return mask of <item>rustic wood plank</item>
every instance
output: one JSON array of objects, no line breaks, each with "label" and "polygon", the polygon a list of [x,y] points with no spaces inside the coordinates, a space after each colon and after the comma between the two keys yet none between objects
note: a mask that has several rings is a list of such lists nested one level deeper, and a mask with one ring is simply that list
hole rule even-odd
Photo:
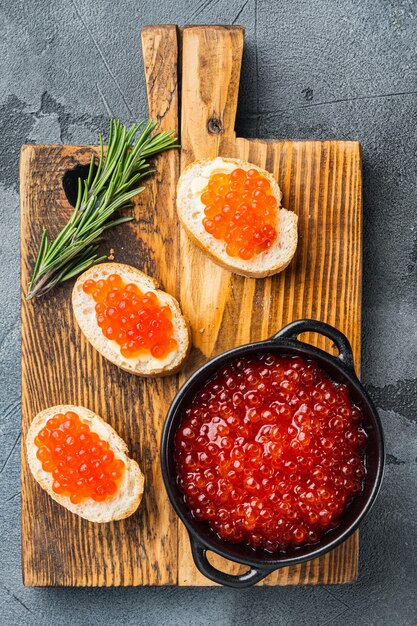
[{"label": "rustic wood plank", "polygon": [[[211,262],[180,233],[174,207],[175,185],[179,169],[179,156],[174,150],[158,159],[158,176],[148,181],[147,192],[139,197],[134,207],[135,223],[110,233],[102,248],[107,253],[112,246],[118,261],[131,263],[155,276],[166,290],[179,297],[192,325],[195,346],[182,377],[211,356],[240,343],[267,337],[293,319],[309,316],[333,323],[347,334],[353,345],[357,368],[360,355],[361,226],[361,170],[359,145],[355,142],[267,142],[235,139],[234,128],[244,31],[238,27],[190,27],[183,30],[182,140],[181,167],[195,159],[223,154],[247,159],[273,172],[282,188],[285,206],[299,213],[300,244],[295,260],[283,274],[259,281],[231,275]],[[104,361],[83,339],[74,324],[68,304],[70,284],[34,304],[22,301],[22,436],[34,414],[45,406],[66,401],[88,405],[111,423],[127,441],[133,456],[141,462],[147,481],[144,503],[131,519],[104,526],[90,524],[70,514],[45,495],[30,476],[22,449],[22,545],[24,582],[29,585],[170,585],[210,585],[194,568],[186,534],[170,509],[162,484],[158,460],[160,432],[166,409],[178,386],[178,377],[145,381],[132,377]],[[42,225],[47,224],[54,236],[72,211],[61,188],[64,171],[87,161],[92,147],[28,146],[22,150],[21,167],[22,249],[22,288],[24,292],[34,261]],[[175,128],[178,124],[177,34],[175,25],[144,28],[142,41],[150,116],[159,120],[162,128]],[[271,574],[264,584],[308,584],[352,582],[357,576],[358,534],[321,559]],[[214,564],[234,573],[245,569],[213,557]],[[331,350],[329,341],[307,335],[312,344]]]},{"label": "rustic wood plank", "polygon": [[[23,578],[26,585],[104,586],[109,585],[171,585],[177,583],[177,543],[176,520],[164,492],[159,462],[159,442],[164,416],[178,386],[177,377],[148,380],[129,375],[106,361],[90,347],[75,325],[70,306],[71,284],[57,289],[41,300],[27,303],[24,298],[29,277],[33,267],[43,224],[55,236],[72,211],[62,188],[62,179],[65,171],[89,160],[92,148],[68,146],[24,146],[21,157],[22,354],[22,443],[31,420],[38,411],[48,406],[67,402],[87,406],[112,424],[126,441],[133,457],[138,460],[145,474],[146,486],[144,499],[137,513],[126,520],[105,525],[92,524],[66,511],[45,494],[30,475],[22,445],[22,548]],[[132,264],[156,277],[174,295],[177,289],[178,231],[174,228],[174,194],[179,162],[177,151],[171,151],[158,158],[158,175],[148,182],[147,191],[137,198],[134,208],[135,222],[110,232],[102,247],[105,253],[114,248],[116,261]],[[159,121],[162,129],[178,128],[177,39],[175,27],[160,27],[157,39],[143,33],[143,44],[150,114]],[[159,97],[167,84],[169,89],[164,98]]]},{"label": "rustic wood plank", "polygon": [[[360,148],[358,142],[264,142],[257,140],[236,139],[233,130],[243,36],[242,30],[218,27],[207,29],[188,27],[183,33],[182,138],[181,169],[193,160],[222,154],[250,161],[273,172],[283,192],[283,205],[299,215],[299,245],[295,259],[286,271],[276,276],[260,280],[249,279],[233,275],[213,263],[181,233],[181,298],[183,309],[192,322],[194,349],[187,367],[187,373],[207,358],[239,344],[268,337],[290,321],[305,317],[320,319],[335,325],[347,334],[352,344],[358,369],[360,356],[361,283],[361,242],[362,224]],[[262,584],[271,585],[341,583],[354,581],[357,575],[358,537],[357,533],[337,549],[317,560],[273,573]],[[210,584],[195,568],[190,551],[187,533],[180,522],[179,529],[179,585],[205,585]],[[246,569],[211,554],[211,562],[228,573],[242,572]],[[321,337],[306,335],[303,339],[324,349],[332,350],[331,342]],[[222,128],[222,133],[214,133],[209,123],[214,118],[219,120],[213,129]],[[218,97],[224,93],[230,94],[227,102]]]}]

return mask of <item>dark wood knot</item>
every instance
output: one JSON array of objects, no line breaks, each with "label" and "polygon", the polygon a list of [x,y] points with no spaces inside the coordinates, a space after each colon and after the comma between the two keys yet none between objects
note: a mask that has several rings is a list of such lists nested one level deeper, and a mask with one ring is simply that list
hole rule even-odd
[{"label": "dark wood knot", "polygon": [[208,120],[208,122],[207,126],[209,134],[221,134],[223,131],[223,126],[221,120],[217,118],[213,117]]}]

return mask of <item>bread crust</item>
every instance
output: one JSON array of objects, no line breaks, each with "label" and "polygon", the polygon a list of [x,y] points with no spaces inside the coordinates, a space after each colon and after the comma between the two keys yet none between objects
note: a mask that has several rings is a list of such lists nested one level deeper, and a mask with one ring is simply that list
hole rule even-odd
[{"label": "bread crust", "polygon": [[[159,289],[157,281],[143,272],[129,265],[112,262],[99,264],[89,269],[78,277],[72,292],[72,306],[76,320],[83,334],[95,349],[105,358],[123,370],[138,376],[147,377],[160,377],[174,374],[180,370],[189,353],[191,345],[191,335],[188,320],[183,316],[178,302],[173,296]],[[85,281],[92,278],[96,280],[105,277],[116,272],[129,282],[133,282],[143,289],[154,291],[160,301],[169,306],[173,313],[173,322],[177,332],[178,347],[168,363],[160,367],[146,368],[145,364],[138,360],[124,359],[120,352],[119,346],[106,338],[100,333],[97,338],[97,322],[94,312],[85,313],[85,296],[82,286]]]},{"label": "bread crust", "polygon": [[212,259],[215,263],[228,270],[239,275],[252,278],[262,278],[270,276],[282,271],[290,264],[296,251],[298,240],[297,226],[298,216],[292,212],[288,211],[280,206],[281,200],[281,191],[275,179],[271,173],[254,164],[235,158],[220,157],[223,162],[227,163],[231,163],[246,170],[252,168],[262,173],[269,181],[272,187],[273,193],[277,200],[278,222],[278,227],[284,216],[288,219],[289,215],[293,221],[293,235],[287,257],[284,261],[263,269],[254,269],[250,267],[251,261],[247,261],[248,269],[243,269],[235,264],[231,256],[229,262],[219,256],[213,249],[208,238],[207,242],[202,241],[196,233],[191,229],[187,220],[184,216],[187,209],[183,204],[183,191],[182,186],[187,176],[196,165],[203,167],[212,163],[215,159],[200,159],[190,164],[185,168],[180,177],[177,186],[177,213],[182,226],[192,241]]},{"label": "bread crust", "polygon": [[[193,242],[211,258],[216,264],[238,275],[251,278],[264,278],[278,273],[284,270],[291,262],[295,253],[298,241],[298,237],[293,246],[293,251],[291,257],[287,259],[284,263],[277,265],[263,271],[244,271],[232,265],[227,263],[220,258],[208,247],[190,230],[185,222],[179,217],[180,221],[187,234]],[[285,209],[279,209],[282,211],[290,212]]]},{"label": "bread crust", "polygon": [[[113,428],[99,416],[87,408],[74,405],[57,405],[43,410],[36,415],[31,424],[27,433],[25,443],[27,459],[31,473],[40,486],[58,503],[70,511],[91,522],[102,523],[124,519],[133,514],[140,504],[144,489],[144,477],[136,461],[128,457],[128,449],[126,444]],[[53,478],[49,472],[45,472],[36,456],[37,447],[34,441],[36,436],[50,418],[59,413],[65,413],[71,410],[79,415],[80,420],[88,424],[93,432],[102,433],[106,438],[112,451],[125,462],[126,467],[118,491],[115,495],[103,502],[83,502],[79,504],[73,504],[68,496],[55,493],[52,489]],[[122,501],[124,494],[120,491],[131,483],[133,487],[133,492],[124,505]],[[84,509],[88,509],[88,514]]]}]

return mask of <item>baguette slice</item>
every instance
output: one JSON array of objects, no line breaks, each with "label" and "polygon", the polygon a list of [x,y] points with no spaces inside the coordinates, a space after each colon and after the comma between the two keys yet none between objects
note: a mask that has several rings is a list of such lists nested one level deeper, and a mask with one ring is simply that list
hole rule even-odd
[{"label": "baguette slice", "polygon": [[[128,457],[128,449],[125,443],[110,425],[97,415],[84,407],[71,405],[57,405],[41,411],[33,420],[26,437],[26,450],[29,467],[35,479],[46,492],[57,502],[72,512],[89,521],[101,523],[124,519],[134,513],[140,504],[144,488],[144,477],[137,462]],[[68,496],[57,494],[52,490],[53,478],[52,474],[43,470],[41,462],[37,458],[36,453],[38,448],[34,442],[35,437],[44,426],[48,420],[58,413],[65,413],[69,410],[78,414],[81,421],[88,424],[91,431],[97,433],[101,439],[107,441],[116,458],[123,460],[126,465],[117,491],[114,495],[102,502],[97,502],[89,498],[78,504],[73,504]]]},{"label": "baguette slice", "polygon": [[[177,185],[177,210],[180,221],[191,239],[218,264],[234,273],[248,277],[261,278],[275,274],[285,269],[291,261],[296,251],[298,237],[297,230],[298,215],[281,207],[281,191],[272,174],[253,164],[232,158],[217,157],[213,159],[206,159],[193,162],[182,172]],[[204,206],[201,201],[201,194],[208,182],[208,172],[215,173],[228,173],[238,167],[244,170],[255,169],[262,173],[270,182],[275,197],[277,201],[277,226],[278,236],[276,241],[270,249],[259,254],[249,260],[244,260],[239,257],[231,257],[226,253],[224,242],[215,238],[205,230],[202,221],[205,216],[204,211]]]},{"label": "baguette slice", "polygon": [[[128,265],[111,262],[94,266],[82,274],[76,281],[72,294],[72,303],[75,317],[81,330],[91,345],[107,359],[122,369],[136,375],[146,377],[171,375],[180,369],[190,350],[190,332],[188,323],[182,314],[178,303],[172,296],[158,289],[158,284],[155,280],[139,270]],[[114,273],[119,274],[125,283],[134,283],[144,292],[153,291],[161,303],[169,306],[173,313],[172,322],[174,327],[173,336],[179,344],[177,348],[162,359],[156,359],[150,354],[128,359],[121,354],[120,347],[115,341],[107,339],[96,321],[95,302],[91,295],[84,292],[82,287],[85,281],[89,279],[97,280],[104,279]]]}]

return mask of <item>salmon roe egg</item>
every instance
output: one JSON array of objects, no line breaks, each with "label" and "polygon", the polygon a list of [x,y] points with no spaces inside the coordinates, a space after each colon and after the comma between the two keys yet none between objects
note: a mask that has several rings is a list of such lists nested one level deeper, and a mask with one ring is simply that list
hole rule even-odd
[{"label": "salmon roe egg", "polygon": [[121,354],[126,358],[135,358],[141,355],[150,353],[155,359],[161,359],[177,348],[177,342],[173,336],[172,312],[169,306],[162,306],[154,292],[143,293],[135,283],[126,284],[118,274],[112,274],[106,279],[97,281],[90,279],[83,283],[84,292],[91,295],[96,303],[95,307],[97,323],[105,337],[116,342],[120,347]]},{"label": "salmon roe egg", "polygon": [[361,424],[362,416],[360,409],[352,403],[347,387],[334,381],[313,361],[299,357],[284,357],[269,354],[256,358],[240,358],[221,368],[204,386],[185,409],[176,435],[175,454],[179,488],[195,519],[207,522],[220,538],[273,553],[294,547],[318,542],[325,532],[338,526],[343,513],[350,502],[361,490],[365,474],[364,455],[366,436]]},{"label": "salmon roe egg", "polygon": [[89,425],[82,421],[77,413],[69,411],[64,414],[57,414],[46,422],[45,427],[40,430],[34,441],[37,447],[36,456],[41,463],[44,471],[52,474],[53,480],[52,489],[56,494],[68,496],[73,504],[77,504],[88,498],[98,502],[104,501],[116,493],[125,468],[125,463],[116,457],[106,441],[102,440],[97,433],[91,431]]},{"label": "salmon roe egg", "polygon": [[214,237],[225,242],[225,252],[232,257],[239,257],[244,260],[248,260],[260,253],[270,249],[277,237],[277,201],[273,194],[270,181],[256,169],[251,169],[247,171],[237,168],[230,173],[215,173],[209,179],[207,187],[201,195],[205,215],[203,222],[205,230]]}]

